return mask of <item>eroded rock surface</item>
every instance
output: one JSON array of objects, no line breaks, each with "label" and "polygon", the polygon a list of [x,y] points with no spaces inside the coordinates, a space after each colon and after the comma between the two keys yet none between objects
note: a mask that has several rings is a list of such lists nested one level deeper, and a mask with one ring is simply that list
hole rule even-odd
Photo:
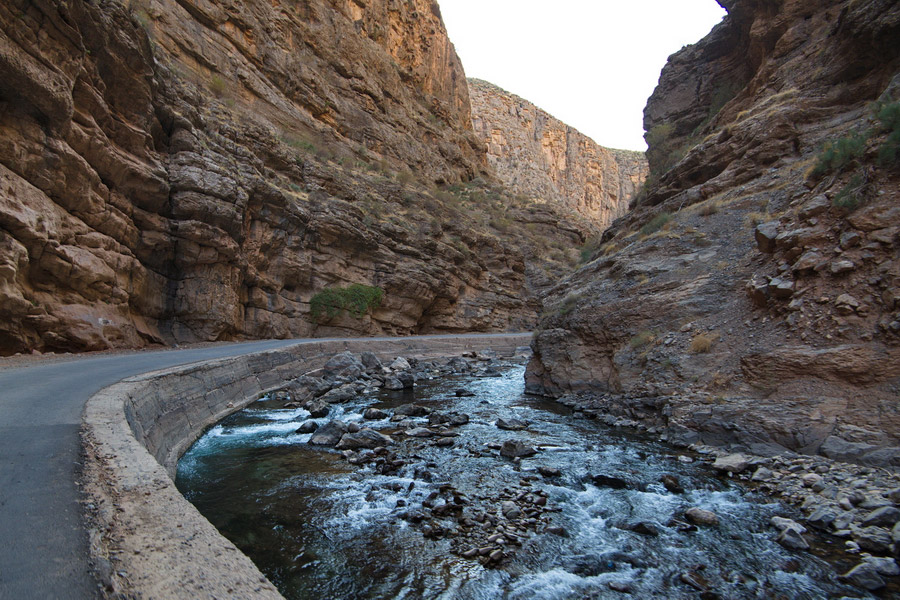
[{"label": "eroded rock surface", "polygon": [[[900,421],[896,400],[900,391],[900,265],[896,219],[900,198],[900,174],[895,163],[878,158],[888,140],[878,109],[900,102],[900,5],[886,1],[757,3],[738,0],[723,2],[730,14],[706,39],[672,56],[644,113],[652,180],[634,210],[609,228],[596,258],[555,288],[544,305],[547,315],[533,343],[534,357],[527,372],[529,390],[550,395],[583,394],[571,402],[612,421],[639,422],[687,443],[698,441],[766,454],[789,450],[881,465],[899,465]],[[859,149],[841,165],[818,169],[825,144],[864,137]]]},{"label": "eroded rock surface", "polygon": [[[321,335],[509,330],[530,328],[540,308],[534,295],[571,264],[591,227],[547,205],[514,201],[490,179],[484,149],[472,131],[466,79],[432,0],[313,0],[305,2],[158,0],[74,2],[16,0],[0,7],[0,352],[95,349],[193,341]],[[313,320],[308,302],[318,290],[352,283],[382,287],[382,306],[358,319],[345,315]]]}]

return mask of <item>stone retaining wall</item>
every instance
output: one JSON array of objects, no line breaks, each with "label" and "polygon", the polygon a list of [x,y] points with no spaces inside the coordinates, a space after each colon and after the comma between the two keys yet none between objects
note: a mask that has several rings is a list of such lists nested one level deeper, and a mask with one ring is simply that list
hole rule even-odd
[{"label": "stone retaining wall", "polygon": [[530,341],[530,334],[512,334],[503,336],[429,337],[304,342],[287,348],[173,368],[132,377],[103,390],[88,401],[84,413],[85,485],[92,555],[98,577],[109,593],[151,598],[281,598],[276,589],[240,551],[224,537],[177,491],[172,480],[178,458],[208,426],[255,400],[260,394],[283,386],[286,381],[319,368],[333,355],[345,351],[371,351],[386,360],[397,356],[432,357],[458,355],[464,352],[490,348],[502,355],[510,355]]}]

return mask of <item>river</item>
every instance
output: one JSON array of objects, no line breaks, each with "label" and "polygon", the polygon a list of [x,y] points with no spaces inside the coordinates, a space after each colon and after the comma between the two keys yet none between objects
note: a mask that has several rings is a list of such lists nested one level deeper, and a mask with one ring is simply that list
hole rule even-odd
[{"label": "river", "polygon": [[[397,392],[378,390],[333,407],[328,418],[314,420],[321,424],[335,418],[374,427],[398,441],[378,457],[369,450],[352,456],[370,461],[353,465],[337,450],[308,445],[309,435],[295,432],[310,413],[301,408],[284,408],[285,400],[261,399],[209,429],[178,462],[177,485],[184,495],[227,537],[246,553],[288,599],[365,598],[528,599],[611,598],[770,598],[808,599],[873,596],[837,581],[835,568],[810,553],[789,551],[777,544],[769,519],[776,515],[797,517],[788,507],[718,476],[696,456],[645,436],[610,428],[595,421],[576,418],[560,404],[524,395],[523,366],[506,363],[494,377],[454,376],[419,382],[415,389]],[[452,427],[446,437],[404,437],[397,428],[428,425],[428,417],[413,417],[401,424],[387,420],[363,422],[363,411],[372,406],[388,411],[412,401],[440,414],[452,411],[469,417],[468,424]],[[497,447],[509,439],[537,449],[536,455],[516,460],[500,456]],[[690,508],[712,511],[719,524],[695,526],[684,514]],[[497,428],[497,419],[527,422],[527,429],[514,431]],[[668,475],[685,491],[675,494],[660,481]],[[473,396],[457,398],[457,389],[468,390]],[[830,541],[818,539],[820,549]]]}]

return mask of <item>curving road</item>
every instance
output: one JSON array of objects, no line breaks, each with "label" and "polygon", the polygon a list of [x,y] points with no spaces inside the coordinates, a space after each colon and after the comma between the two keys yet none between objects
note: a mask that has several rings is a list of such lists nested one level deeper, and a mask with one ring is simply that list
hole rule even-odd
[{"label": "curving road", "polygon": [[[99,597],[98,588],[89,570],[87,533],[83,525],[76,478],[81,459],[80,424],[85,401],[98,391],[127,377],[174,366],[284,347],[300,343],[329,341],[318,338],[307,340],[278,340],[238,343],[202,348],[81,357],[71,360],[0,370],[0,600],[51,599],[82,599]],[[495,334],[417,336],[421,339],[477,337],[489,337]],[[387,338],[359,338],[376,342]]]}]

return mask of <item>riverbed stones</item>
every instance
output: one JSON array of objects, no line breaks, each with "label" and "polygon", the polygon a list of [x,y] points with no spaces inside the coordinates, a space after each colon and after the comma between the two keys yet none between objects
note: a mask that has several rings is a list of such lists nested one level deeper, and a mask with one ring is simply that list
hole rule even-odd
[{"label": "riverbed stones", "polygon": [[811,547],[798,529],[794,527],[785,527],[775,539],[778,543],[787,548],[794,550],[807,550]]},{"label": "riverbed stones", "polygon": [[428,428],[424,427],[415,427],[404,431],[405,435],[409,437],[417,437],[422,438],[433,437],[435,434],[435,432]]},{"label": "riverbed stones", "polygon": [[363,414],[363,418],[366,420],[380,420],[389,418],[391,416],[385,411],[377,408],[371,407],[367,408]]},{"label": "riverbed stones", "polygon": [[861,549],[870,551],[878,555],[887,555],[891,553],[893,549],[893,539],[889,530],[881,527],[870,526],[856,529],[853,536],[855,541]]},{"label": "riverbed stones", "polygon": [[505,501],[501,503],[501,511],[504,517],[508,519],[515,519],[521,516],[522,512],[514,502],[510,501]]},{"label": "riverbed stones", "polygon": [[327,392],[320,397],[319,400],[331,404],[344,403],[356,398],[359,392],[358,386],[354,383],[348,383],[342,385]]},{"label": "riverbed stones", "polygon": [[310,418],[323,418],[327,417],[331,409],[329,403],[321,400],[315,400],[307,405],[306,409],[310,414]]},{"label": "riverbed stones", "polygon": [[878,590],[885,587],[886,583],[872,563],[862,562],[840,577],[842,579],[852,584],[870,591]]},{"label": "riverbed stones", "polygon": [[664,474],[660,480],[667,491],[674,494],[683,494],[685,491],[678,478],[679,477],[669,474]]},{"label": "riverbed stones", "polygon": [[405,371],[410,370],[411,366],[409,362],[406,358],[402,357],[398,357],[390,364],[389,368],[393,371]]},{"label": "riverbed stones", "polygon": [[360,353],[360,361],[368,372],[379,372],[383,367],[383,363],[375,353],[368,351]]},{"label": "riverbed stones", "polygon": [[508,440],[503,442],[502,446],[500,448],[500,455],[509,458],[520,458],[532,456],[537,454],[537,450],[522,441],[516,440]]},{"label": "riverbed stones", "polygon": [[410,403],[411,404],[405,404],[395,407],[393,410],[394,416],[399,415],[411,417],[424,417],[429,415],[431,411],[430,409],[424,406]]},{"label": "riverbed stones", "polygon": [[698,507],[692,507],[685,511],[685,517],[691,522],[697,525],[704,526],[715,526],[719,524],[719,518],[715,513]]},{"label": "riverbed stones", "polygon": [[496,427],[503,430],[516,431],[523,430],[527,428],[527,423],[521,420],[513,418],[507,419],[499,418],[496,422]]},{"label": "riverbed stones", "polygon": [[713,469],[729,473],[740,473],[747,469],[751,464],[751,458],[741,453],[736,453],[718,457],[712,465]]},{"label": "riverbed stones", "polygon": [[299,434],[307,434],[314,433],[319,427],[317,423],[313,421],[304,421],[300,426],[295,432]]},{"label": "riverbed stones", "polygon": [[900,510],[892,506],[884,506],[874,510],[866,515],[862,520],[862,526],[868,526],[893,527],[900,519]]},{"label": "riverbed stones", "polygon": [[770,520],[770,522],[774,527],[780,531],[790,528],[794,529],[800,533],[804,533],[808,530],[803,525],[791,519],[778,516],[773,516]]},{"label": "riverbed stones", "polygon": [[554,477],[558,477],[561,475],[561,471],[557,468],[545,466],[538,466],[538,472],[544,477],[549,478]]},{"label": "riverbed stones", "polygon": [[347,431],[347,427],[345,423],[339,420],[332,420],[319,428],[310,439],[308,443],[313,445],[334,446],[340,441],[342,437]]},{"label": "riverbed stones", "polygon": [[342,436],[336,446],[337,449],[372,449],[387,446],[394,443],[393,439],[370,428],[364,428],[355,433],[347,433]]}]

